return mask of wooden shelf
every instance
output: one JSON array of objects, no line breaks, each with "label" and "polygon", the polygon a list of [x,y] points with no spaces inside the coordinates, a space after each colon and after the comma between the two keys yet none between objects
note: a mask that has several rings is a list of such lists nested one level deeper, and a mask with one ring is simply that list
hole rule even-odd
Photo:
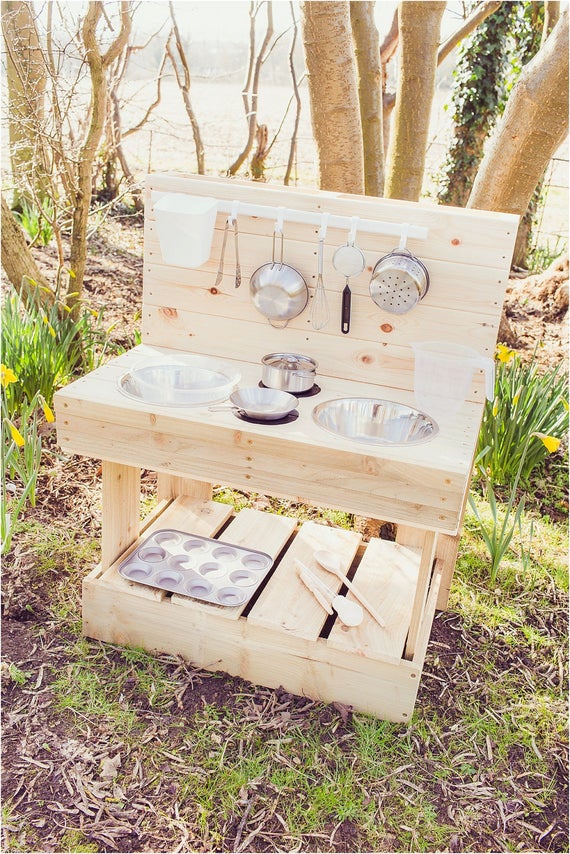
[{"label": "wooden shelf", "polygon": [[[235,514],[229,505],[184,496],[162,504],[145,525],[140,538],[105,571],[98,567],[84,580],[83,597],[84,634],[104,641],[179,655],[206,669],[223,671],[269,687],[277,687],[318,700],[346,702],[358,710],[396,721],[407,721],[412,713],[437,596],[437,576],[432,580],[428,600],[420,615],[420,631],[412,661],[404,657],[421,560],[421,550],[378,539],[364,545],[358,533],[309,521],[299,523],[295,519],[247,508]],[[217,606],[129,581],[118,574],[117,566],[153,529],[173,528],[268,552],[276,559],[273,570],[256,596],[242,607]],[[327,615],[296,575],[295,559],[299,559],[322,577],[329,587],[339,590],[343,583],[317,565],[312,554],[323,547],[340,555],[344,571],[385,618],[386,628],[380,627],[366,611],[361,626],[349,629]]]}]

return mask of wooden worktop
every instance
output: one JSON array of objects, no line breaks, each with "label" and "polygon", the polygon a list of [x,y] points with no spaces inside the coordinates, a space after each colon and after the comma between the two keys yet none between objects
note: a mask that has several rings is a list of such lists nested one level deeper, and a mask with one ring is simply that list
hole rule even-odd
[{"label": "wooden worktop", "polygon": [[[299,399],[299,418],[287,424],[255,424],[243,421],[230,411],[210,411],[208,405],[179,407],[148,404],[126,396],[119,388],[119,380],[140,358],[168,353],[167,349],[141,345],[57,392],[58,438],[63,450],[149,469],[328,506],[385,520],[454,533],[459,525],[463,498],[468,484],[482,409],[480,404],[467,403],[451,424],[441,424],[438,436],[415,446],[390,446],[359,443],[333,435],[313,422],[312,409],[322,401],[342,397],[376,397],[414,406],[413,393],[384,386],[317,375],[320,394]],[[227,360],[241,375],[239,387],[258,385],[261,375],[261,365]]]}]

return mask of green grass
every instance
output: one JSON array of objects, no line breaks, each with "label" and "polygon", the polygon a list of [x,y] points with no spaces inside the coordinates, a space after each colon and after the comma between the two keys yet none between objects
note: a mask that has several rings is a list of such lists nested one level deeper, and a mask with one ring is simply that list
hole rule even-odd
[{"label": "green grass", "polygon": [[[175,850],[184,827],[190,851],[227,850],[244,845],[265,850],[331,851],[336,843],[351,851],[447,851],[456,836],[465,850],[536,850],[538,836],[548,828],[559,793],[566,728],[565,654],[567,573],[567,525],[538,514],[536,506],[523,517],[522,540],[526,540],[532,522],[534,530],[529,561],[521,561],[518,533],[494,586],[488,582],[488,556],[473,517],[467,514],[448,611],[437,618],[413,718],[406,726],[355,713],[346,722],[330,707],[299,700],[193,669],[168,656],[117,647],[80,637],[80,579],[95,562],[97,542],[69,526],[51,527],[26,519],[24,551],[33,554],[33,573],[49,595],[47,631],[55,632],[66,659],[49,671],[51,713],[71,741],[83,742],[89,732],[89,748],[95,753],[122,754],[117,776],[117,810],[148,801],[139,828],[143,836],[132,850]],[[36,830],[16,810],[10,823],[25,830],[8,833],[7,851],[41,849]],[[59,851],[91,851],[94,842],[71,817],[56,843]],[[12,664],[10,690],[20,695],[36,678],[28,664]],[[229,490],[218,493],[218,498],[242,507],[258,498]],[[46,729],[44,748],[55,761],[61,746]],[[199,699],[206,682],[219,693],[217,701]],[[549,850],[562,850],[561,829]],[[285,501],[270,505],[274,512],[287,510]],[[451,634],[437,633],[442,624],[454,626]],[[503,825],[510,809],[521,814]],[[329,517],[348,525],[348,515]]]}]

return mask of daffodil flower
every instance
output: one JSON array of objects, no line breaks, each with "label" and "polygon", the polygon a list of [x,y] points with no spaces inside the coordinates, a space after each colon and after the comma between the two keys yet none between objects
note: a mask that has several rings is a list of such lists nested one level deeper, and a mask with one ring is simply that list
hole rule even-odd
[{"label": "daffodil flower", "polygon": [[9,420],[7,420],[11,435],[14,442],[20,448],[24,446],[25,442],[24,438],[16,426]]},{"label": "daffodil flower", "polygon": [[39,398],[45,418],[48,423],[52,423],[56,420],[53,412],[41,394]]},{"label": "daffodil flower", "polygon": [[498,413],[499,409],[499,401],[498,397],[496,397],[493,406],[492,413],[493,417],[496,417]]},{"label": "daffodil flower", "polygon": [[520,398],[522,391],[522,387],[519,387],[519,388],[516,392],[513,398],[513,405],[516,406]]},{"label": "daffodil flower", "polygon": [[1,363],[0,370],[1,374],[0,379],[1,385],[4,389],[11,383],[17,382],[18,378],[12,370]]},{"label": "daffodil flower", "polygon": [[510,362],[516,355],[516,351],[502,344],[498,344],[496,350],[496,355],[497,359],[501,362],[506,363]]},{"label": "daffodil flower", "polygon": [[561,445],[561,439],[551,436],[538,432],[533,432],[531,435],[539,438],[550,453],[555,453]]},{"label": "daffodil flower", "polygon": [[47,325],[50,335],[54,338],[57,336],[53,327],[46,316],[44,316],[43,319],[44,323]]}]

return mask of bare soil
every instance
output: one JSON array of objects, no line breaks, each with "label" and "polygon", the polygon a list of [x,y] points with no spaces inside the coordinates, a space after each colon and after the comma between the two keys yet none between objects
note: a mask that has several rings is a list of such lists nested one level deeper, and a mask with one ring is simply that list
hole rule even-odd
[{"label": "bare soil", "polygon": [[[25,516],[28,524],[49,528],[55,539],[68,545],[50,568],[39,573],[32,537],[17,538],[3,568],[2,654],[3,798],[9,816],[4,822],[3,851],[271,851],[282,850],[362,852],[363,830],[349,818],[332,822],[326,833],[296,841],[288,837],[275,806],[282,794],[268,782],[253,781],[238,800],[217,841],[178,814],[180,785],[192,768],[185,734],[194,717],[207,706],[217,707],[222,721],[250,720],[270,738],[287,739],[288,735],[317,726],[336,740],[351,736],[352,714],[348,707],[318,704],[303,698],[254,686],[222,674],[210,674],[167,656],[156,656],[173,686],[170,700],[156,708],[135,663],[117,686],[117,704],[132,711],[142,734],[138,740],[119,740],[106,714],[85,714],[60,709],[54,690],[54,681],[81,661],[77,631],[85,558],[74,556],[86,538],[99,536],[101,488],[99,462],[88,459],[63,460],[52,443],[38,490],[38,505]],[[474,752],[469,761],[481,770],[469,785],[458,778],[439,782],[433,760],[435,745],[411,725],[407,735],[417,740],[417,780],[433,779],[432,787],[412,794],[421,805],[426,797],[440,820],[456,827],[444,846],[447,851],[567,851],[567,766],[563,743],[549,746],[550,779],[541,785],[525,765],[523,751],[513,743],[508,759],[511,797],[500,800],[493,795],[497,772],[491,743],[485,756]],[[448,733],[466,726],[453,697],[470,694],[483,715],[488,667],[500,674],[517,672],[540,692],[542,685],[557,685],[564,698],[563,661],[551,666],[497,634],[490,660],[489,641],[477,626],[467,627],[456,613],[440,613],[435,621],[418,703],[425,719],[446,716]],[[138,324],[142,278],[142,223],[126,216],[113,218],[91,242],[85,293],[93,306],[102,309],[116,343],[131,347]],[[567,357],[568,260],[541,276],[512,280],[505,305],[512,338],[508,343],[530,353],[538,341],[545,365]],[[553,584],[546,611],[531,608],[527,618],[549,637],[560,637],[566,628],[566,605]],[[95,643],[80,652],[104,662],[99,678],[109,693],[109,679],[119,663],[129,664],[120,648]],[[383,851],[403,850],[395,822],[387,832]],[[45,271],[54,270],[54,254],[48,249],[37,252]],[[145,472],[142,490],[152,493],[155,477]],[[375,796],[382,805],[383,780],[376,780]],[[479,814],[466,831],[461,815]],[[15,668],[25,674],[23,685],[11,678]],[[67,601],[66,614],[53,603]]]}]

